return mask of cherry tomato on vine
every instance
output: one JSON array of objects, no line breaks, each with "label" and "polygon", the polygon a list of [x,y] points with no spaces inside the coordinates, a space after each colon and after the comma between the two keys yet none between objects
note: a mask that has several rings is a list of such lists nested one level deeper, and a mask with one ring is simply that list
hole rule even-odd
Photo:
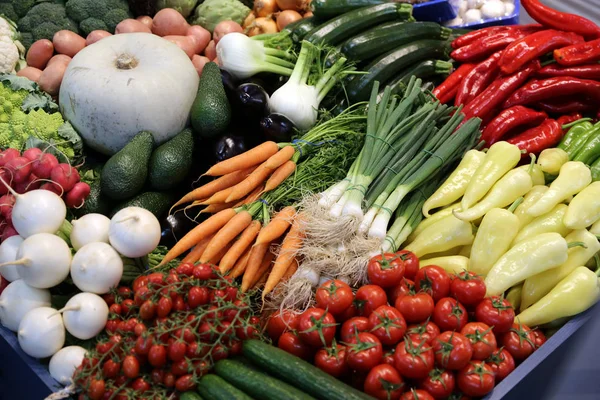
[{"label": "cherry tomato on vine", "polygon": [[206,280],[215,279],[217,276],[216,272],[210,264],[199,264],[194,267],[192,274],[194,278],[201,280]]},{"label": "cherry tomato on vine", "polygon": [[511,354],[516,361],[521,361],[527,358],[535,351],[536,347],[535,343],[536,339],[533,331],[525,325],[517,323],[514,323],[510,330],[502,335],[502,339],[501,339],[503,347]]},{"label": "cherry tomato on vine", "polygon": [[364,332],[368,332],[370,328],[370,323],[368,318],[364,317],[353,317],[344,322],[340,330],[340,336],[342,341],[346,342],[350,339],[356,336],[357,333]]},{"label": "cherry tomato on vine", "polygon": [[381,287],[374,285],[364,285],[357,290],[355,297],[355,303],[359,315],[367,317],[376,309],[380,306],[387,304],[387,296],[385,292]]},{"label": "cherry tomato on vine", "polygon": [[205,287],[201,287],[195,286],[190,288],[188,294],[187,298],[187,302],[190,306],[193,309],[202,305],[208,304],[209,300],[209,290]]},{"label": "cherry tomato on vine", "polygon": [[102,367],[102,372],[104,377],[107,378],[111,379],[116,378],[121,368],[121,366],[119,362],[115,362],[115,361],[109,358],[109,359],[105,361]]},{"label": "cherry tomato on vine", "polygon": [[146,320],[146,321],[154,318],[156,310],[156,305],[150,300],[146,300],[140,307],[139,314],[141,319]]},{"label": "cherry tomato on vine", "polygon": [[455,387],[455,376],[451,371],[435,368],[430,371],[429,375],[419,383],[419,388],[428,392],[431,396],[437,400],[445,399],[451,395]]},{"label": "cherry tomato on vine", "polygon": [[495,383],[497,384],[503,380],[507,376],[515,369],[515,363],[514,359],[508,350],[502,348],[495,351],[486,361],[487,364],[491,366],[495,376]]},{"label": "cherry tomato on vine", "polygon": [[466,366],[471,359],[473,354],[471,343],[467,337],[460,333],[452,331],[447,331],[442,333],[434,339],[432,347],[435,355],[436,364],[441,367],[451,370],[459,370]]},{"label": "cherry tomato on vine", "polygon": [[450,288],[450,295],[455,298],[466,307],[474,306],[481,302],[484,298],[486,293],[486,287],[482,278],[476,274],[472,272],[463,271],[452,280]]},{"label": "cherry tomato on vine", "polygon": [[98,380],[96,379],[92,379],[89,386],[88,391],[88,395],[90,399],[94,400],[98,400],[103,399],[103,398],[105,394],[105,381],[102,379]]},{"label": "cherry tomato on vine", "polygon": [[435,400],[428,392],[421,389],[414,389],[414,388],[409,391],[405,392],[400,398],[400,400]]},{"label": "cherry tomato on vine", "polygon": [[426,342],[416,343],[409,340],[398,344],[395,350],[395,367],[402,376],[411,379],[424,379],[434,367],[434,353],[431,346],[425,343]]},{"label": "cherry tomato on vine", "polygon": [[165,375],[165,371],[162,369],[158,368],[154,368],[151,373],[151,379],[153,383],[158,384],[159,384],[163,383]]},{"label": "cherry tomato on vine", "polygon": [[193,272],[194,266],[192,263],[181,263],[183,264],[179,264],[176,268],[176,272],[181,275],[191,276]]},{"label": "cherry tomato on vine", "polygon": [[364,392],[373,397],[380,400],[398,400],[402,394],[404,386],[404,383],[402,378],[398,372],[393,366],[386,364],[380,364],[371,369],[368,374],[364,383]]},{"label": "cherry tomato on vine", "polygon": [[362,332],[347,341],[347,355],[346,359],[349,367],[354,370],[367,372],[380,363],[383,356],[382,344],[376,336],[370,333]]},{"label": "cherry tomato on vine", "polygon": [[184,375],[188,373],[192,370],[192,366],[190,361],[185,359],[181,359],[181,360],[171,363],[171,371],[175,376],[179,376]]},{"label": "cherry tomato on vine", "polygon": [[405,250],[401,250],[395,253],[404,261],[405,270],[404,273],[404,277],[411,280],[414,280],[417,273],[419,269],[419,260],[417,256],[413,253],[409,251]]},{"label": "cherry tomato on vine", "polygon": [[393,287],[389,288],[387,292],[389,303],[394,305],[398,297],[408,294],[414,287],[414,282],[404,277],[399,284]]},{"label": "cherry tomato on vine", "polygon": [[418,324],[408,325],[406,333],[407,337],[414,342],[418,343],[424,340],[428,344],[432,344],[435,338],[441,334],[440,329],[434,322],[428,321]]},{"label": "cherry tomato on vine", "polygon": [[140,377],[135,380],[131,385],[132,388],[140,393],[143,393],[149,390],[150,390],[151,386],[149,382],[147,382],[144,378]]},{"label": "cherry tomato on vine", "polygon": [[370,259],[367,266],[367,271],[368,279],[371,284],[377,285],[383,288],[387,288],[395,286],[399,284],[404,276],[405,267],[402,259],[400,255],[393,253],[385,253],[375,256]]},{"label": "cherry tomato on vine", "polygon": [[442,331],[454,330],[459,331],[467,324],[468,320],[467,309],[455,299],[450,297],[446,297],[439,300],[435,306],[433,314],[433,320]]},{"label": "cherry tomato on vine", "polygon": [[437,302],[441,299],[448,296],[450,291],[450,275],[441,267],[434,265],[430,265],[418,270],[414,280],[415,284],[415,289],[418,291],[423,291],[431,295],[434,301]]},{"label": "cherry tomato on vine", "polygon": [[340,280],[329,280],[323,284],[317,289],[315,297],[317,307],[325,309],[334,315],[334,316],[341,313],[349,307],[350,307],[354,299],[354,296],[352,290],[348,284]]},{"label": "cherry tomato on vine", "polygon": [[465,395],[475,397],[482,397],[491,392],[495,384],[495,377],[492,367],[483,361],[471,361],[469,364],[459,371],[456,378],[458,387]]},{"label": "cherry tomato on vine", "polygon": [[475,360],[486,360],[497,348],[497,342],[491,328],[486,324],[478,322],[472,322],[465,325],[465,327],[461,330],[461,334],[465,335],[470,341],[473,349],[473,354],[472,358]]},{"label": "cherry tomato on vine", "polygon": [[281,335],[285,332],[291,330],[295,330],[297,326],[298,322],[298,315],[290,310],[285,310],[282,312],[278,310],[271,315],[267,323],[266,330],[270,338],[274,341],[278,341]]},{"label": "cherry tomato on vine", "polygon": [[314,348],[311,346],[304,343],[295,333],[291,332],[284,332],[279,338],[278,343],[278,347],[283,350],[287,352],[305,360],[310,360],[314,353]]},{"label": "cherry tomato on vine", "polygon": [[432,314],[434,310],[434,300],[429,294],[422,292],[417,293],[411,293],[398,297],[395,303],[395,308],[399,310],[407,322],[412,323],[418,323],[427,320]]},{"label": "cherry tomato on vine", "polygon": [[369,317],[369,331],[379,339],[383,345],[394,345],[401,341],[406,331],[406,322],[400,312],[393,307],[385,305],[377,308]]},{"label": "cherry tomato on vine", "polygon": [[335,319],[332,314],[320,308],[312,307],[303,312],[299,317],[297,326],[298,334],[301,340],[309,345],[314,347],[329,346],[334,338],[336,330],[336,324]]},{"label": "cherry tomato on vine", "polygon": [[149,282],[148,277],[149,276],[143,275],[136,277],[132,284],[132,288],[134,293],[138,291],[141,287],[143,287],[147,286],[148,282]]},{"label": "cherry tomato on vine", "polygon": [[490,297],[487,297],[478,304],[475,310],[475,317],[477,321],[482,322],[493,327],[492,331],[496,334],[507,332],[512,327],[515,317],[515,312],[509,301],[498,296],[494,296]]},{"label": "cherry tomato on vine", "polygon": [[156,308],[156,313],[157,317],[161,318],[166,317],[169,315],[171,311],[173,306],[173,302],[171,298],[169,297],[162,297],[158,300]]},{"label": "cherry tomato on vine", "polygon": [[148,352],[148,361],[152,367],[161,367],[165,365],[167,361],[167,350],[165,346],[161,345],[155,345],[157,344],[151,346]]},{"label": "cherry tomato on vine", "polygon": [[[127,315],[131,312],[132,307],[136,304],[133,299],[125,299],[121,304],[122,315],[126,316]],[[142,298],[148,295],[149,294],[143,294],[139,296]],[[141,288],[139,292],[143,292]],[[149,289],[148,292],[149,293]]]},{"label": "cherry tomato on vine", "polygon": [[547,340],[546,336],[545,335],[540,329],[536,328],[537,329],[532,329],[532,332],[535,339],[534,342],[536,346],[536,348],[538,348],[544,344]]},{"label": "cherry tomato on vine", "polygon": [[178,391],[183,392],[189,391],[195,388],[196,384],[194,380],[194,376],[191,374],[187,374],[182,376],[181,376],[176,380],[175,385],[175,386]]},{"label": "cherry tomato on vine", "polygon": [[349,370],[346,360],[347,353],[345,345],[335,345],[319,349],[315,355],[314,361],[314,365],[330,375],[338,378],[347,374]]},{"label": "cherry tomato on vine", "polygon": [[177,340],[169,344],[167,352],[168,354],[168,358],[172,361],[177,361],[181,360],[185,357],[187,350],[187,346],[185,342]]},{"label": "cherry tomato on vine", "polygon": [[124,359],[122,363],[122,368],[124,376],[130,379],[134,379],[139,375],[140,369],[140,365],[138,360],[135,356],[127,355]]},{"label": "cherry tomato on vine", "polygon": [[163,383],[163,385],[164,385],[169,388],[172,387],[176,386],[175,385],[176,378],[174,374],[170,372],[165,373]]},{"label": "cherry tomato on vine", "polygon": [[121,315],[122,311],[122,308],[120,304],[115,303],[111,305],[110,304],[109,311],[110,313],[114,313],[116,315]]}]

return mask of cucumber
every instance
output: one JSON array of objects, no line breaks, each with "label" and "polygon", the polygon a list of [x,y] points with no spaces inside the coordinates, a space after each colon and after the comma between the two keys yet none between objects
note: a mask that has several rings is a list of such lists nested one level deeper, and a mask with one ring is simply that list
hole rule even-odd
[{"label": "cucumber", "polygon": [[300,19],[298,20],[288,24],[285,28],[280,31],[282,32],[286,32],[289,34],[291,34],[294,29],[305,21],[305,19]]},{"label": "cucumber", "polygon": [[452,68],[452,64],[450,62],[438,60],[425,60],[404,70],[394,79],[389,82],[385,82],[385,84],[380,87],[379,96],[382,96],[385,90],[386,86],[391,86],[391,94],[398,94],[404,91],[411,77],[414,76],[421,79],[430,77],[434,75],[443,74],[449,74]]},{"label": "cucumber", "polygon": [[317,20],[313,17],[308,17],[310,18],[305,18],[299,21],[297,25],[294,26],[291,35],[292,40],[297,43],[301,42],[307,34],[318,26]]},{"label": "cucumber", "polygon": [[201,378],[197,386],[197,390],[202,397],[211,400],[253,400],[251,397],[233,386],[215,374],[207,374]]},{"label": "cucumber", "polygon": [[344,43],[341,50],[349,59],[357,61],[363,61],[377,57],[402,45],[421,39],[447,39],[451,30],[433,22],[416,22],[412,23],[398,22],[394,22],[374,28],[353,37]]},{"label": "cucumber", "polygon": [[305,40],[317,44],[325,44],[335,46],[370,27],[381,24],[385,22],[397,20],[405,21],[411,19],[412,6],[408,4],[392,3],[386,3],[362,8],[346,13],[318,26],[306,35]]},{"label": "cucumber", "polygon": [[326,400],[372,400],[371,397],[349,386],[305,361],[282,350],[259,340],[248,340],[243,343],[243,355],[270,374],[302,390],[319,399]]},{"label": "cucumber", "polygon": [[201,396],[198,394],[194,392],[189,391],[183,393],[179,396],[179,400],[203,400]]},{"label": "cucumber", "polygon": [[282,399],[291,400],[314,400],[313,397],[277,379],[249,367],[241,362],[232,360],[219,360],[214,367],[214,372],[222,378],[239,389],[257,398],[268,400],[278,400]]},{"label": "cucumber", "polygon": [[324,18],[328,19],[363,7],[381,4],[391,1],[389,0],[311,0],[311,9],[314,15],[320,18]]},{"label": "cucumber", "polygon": [[436,40],[424,39],[404,45],[385,54],[376,59],[363,69],[369,73],[362,75],[358,75],[352,80],[347,89],[348,95],[353,102],[368,100],[374,81],[387,82],[404,69],[409,67],[414,64],[427,59],[434,58],[444,58],[448,57],[449,45],[446,41]]}]

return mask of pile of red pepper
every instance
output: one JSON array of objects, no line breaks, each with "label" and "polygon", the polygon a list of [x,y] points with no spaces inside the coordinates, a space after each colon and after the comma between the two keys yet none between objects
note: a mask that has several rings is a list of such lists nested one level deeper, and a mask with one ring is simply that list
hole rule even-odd
[{"label": "pile of red pepper", "polygon": [[540,24],[490,27],[471,32],[452,41],[452,58],[463,64],[433,91],[441,102],[464,106],[462,110],[467,118],[478,117],[482,119],[482,140],[490,145],[500,140],[506,140],[529,153],[538,153],[542,150],[557,145],[564,134],[563,125],[580,118],[584,114],[600,117],[600,34],[600,27],[584,17],[560,12],[544,5],[538,0],[521,0],[522,7]]}]

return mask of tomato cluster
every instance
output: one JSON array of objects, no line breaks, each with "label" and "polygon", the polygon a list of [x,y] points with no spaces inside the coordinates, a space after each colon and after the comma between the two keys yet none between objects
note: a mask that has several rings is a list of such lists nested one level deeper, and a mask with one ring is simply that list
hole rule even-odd
[{"label": "tomato cluster", "polygon": [[185,263],[165,274],[158,272],[138,277],[133,283],[132,289],[123,287],[104,297],[110,309],[110,316],[105,329],[107,335],[98,341],[94,350],[89,351],[81,366],[75,371],[74,380],[78,388],[82,390],[81,399],[165,399],[175,391],[182,392],[194,389],[198,379],[210,370],[215,361],[241,353],[243,339],[260,337],[260,319],[252,314],[247,295],[243,294],[231,280],[217,275],[213,266],[206,264],[194,265]]},{"label": "tomato cluster", "polygon": [[369,284],[361,287],[355,292],[345,283],[337,279],[326,282],[316,290],[315,306],[299,314],[289,310],[274,313],[267,322],[267,334],[284,350],[312,362],[322,370],[362,389],[368,394],[379,399],[436,399],[480,397],[488,393],[515,368],[516,364],[526,358],[546,340],[542,333],[515,322],[515,313],[509,302],[501,297],[487,297],[484,281],[473,273],[464,271],[458,275],[451,275],[437,265],[418,269],[419,261],[415,255],[404,250],[395,254],[385,253],[370,260],[368,267]]}]

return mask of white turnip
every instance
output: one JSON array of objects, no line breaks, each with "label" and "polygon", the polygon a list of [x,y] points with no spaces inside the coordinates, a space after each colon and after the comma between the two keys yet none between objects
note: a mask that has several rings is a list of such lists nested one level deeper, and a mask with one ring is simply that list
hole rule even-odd
[{"label": "white turnip", "polygon": [[74,256],[71,265],[71,277],[74,283],[80,290],[100,294],[104,294],[110,291],[110,289],[117,286],[123,274],[123,263],[121,257],[111,245],[101,242],[89,243],[80,248]]},{"label": "white turnip", "polygon": [[109,239],[108,235],[110,223],[110,219],[102,214],[94,213],[87,214],[78,219],[72,221],[73,228],[70,237],[71,244],[76,251],[88,243],[99,242],[109,243]]},{"label": "white turnip", "polygon": [[68,346],[63,348],[53,355],[49,363],[49,371],[51,376],[56,380],[63,385],[68,385],[72,383],[72,377],[77,367],[82,363],[86,353],[85,349],[79,346]]},{"label": "white turnip", "polygon": [[7,328],[16,332],[23,317],[26,313],[36,308],[50,306],[51,302],[51,293],[47,290],[34,288],[28,285],[22,280],[19,279],[9,284],[0,295],[0,323]]},{"label": "white turnip", "polygon": [[57,312],[62,313],[62,317],[66,329],[70,334],[79,339],[86,340],[94,337],[100,333],[105,327],[108,317],[109,310],[105,301],[99,295],[84,292],[73,296],[66,304],[64,308]]},{"label": "white turnip", "polygon": [[18,273],[17,266],[10,264],[9,262],[17,260],[17,255],[18,249],[22,242],[23,242],[23,238],[20,236],[12,236],[3,241],[0,245],[0,263],[4,264],[9,263],[0,268],[0,273],[7,281],[12,282],[20,278]]},{"label": "white turnip", "polygon": [[64,344],[66,335],[62,317],[56,310],[50,307],[41,307],[29,311],[23,318],[18,328],[18,341],[23,351],[30,356],[36,358],[43,358],[50,357],[62,348]]},{"label": "white turnip", "polygon": [[116,213],[111,220],[109,231],[109,240],[111,245],[121,254],[127,257],[133,258],[145,256],[155,249],[160,242],[161,232],[160,223],[156,217],[148,210],[138,207],[127,207]]}]

